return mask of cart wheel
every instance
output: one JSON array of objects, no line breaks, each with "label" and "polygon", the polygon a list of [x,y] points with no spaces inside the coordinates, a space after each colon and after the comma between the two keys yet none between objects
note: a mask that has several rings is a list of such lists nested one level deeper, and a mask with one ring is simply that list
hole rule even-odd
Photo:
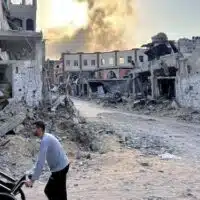
[{"label": "cart wheel", "polygon": [[21,188],[20,190],[19,188],[19,192],[15,195],[18,197],[18,196],[22,198],[19,200],[26,200],[26,198],[24,193]]},{"label": "cart wheel", "polygon": [[5,193],[0,193],[0,199],[3,200],[15,200],[17,199],[13,196]]}]

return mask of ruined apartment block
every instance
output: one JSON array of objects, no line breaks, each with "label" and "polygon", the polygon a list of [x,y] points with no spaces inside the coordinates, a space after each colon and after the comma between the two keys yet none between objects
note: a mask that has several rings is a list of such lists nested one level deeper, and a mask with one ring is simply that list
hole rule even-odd
[{"label": "ruined apartment block", "polygon": [[[0,84],[1,98],[7,98],[5,99],[13,98],[18,101],[24,100],[28,105],[33,106],[37,106],[42,100],[42,88],[43,84],[42,75],[42,68],[44,61],[44,44],[42,38],[42,33],[38,33],[33,31],[29,31],[18,29],[16,28],[16,24],[13,24],[12,12],[10,11],[11,2],[5,0],[1,0],[0,8],[2,11],[0,21],[1,21],[0,40]],[[26,13],[25,11],[24,16],[26,15],[27,11]]]},{"label": "ruined apartment block", "polygon": [[47,75],[48,81],[51,87],[54,85],[58,85],[62,83],[63,83],[64,79],[63,72],[64,71],[63,68],[63,64],[62,60],[50,60],[48,59],[45,63],[45,68],[47,71]]},{"label": "ruined apartment block", "polygon": [[192,44],[189,39],[181,39],[178,41],[178,45],[173,41],[168,40],[167,36],[163,33],[160,33],[152,38],[152,43],[145,45],[147,49],[145,53],[148,55],[149,64],[148,65],[148,70],[143,70],[143,72],[137,73],[135,72],[138,85],[140,85],[139,89],[145,96],[149,95],[153,99],[157,99],[163,97],[170,99],[175,99],[180,105],[184,107],[196,109],[200,110],[200,100],[199,96],[200,92],[200,77],[199,73],[200,61],[200,48],[199,37],[192,37]]},{"label": "ruined apartment block", "polygon": [[[142,48],[123,51],[101,52],[97,52],[88,54],[82,53],[63,53],[62,57],[63,59],[64,72],[72,77],[71,88],[70,90],[73,95],[88,95],[89,92],[97,92],[97,88],[100,86],[107,86],[113,90],[119,90],[123,93],[126,92],[131,93],[135,99],[139,99],[143,98],[148,99],[160,99],[158,98],[175,99],[182,107],[190,107],[196,109],[200,109],[200,41],[200,37],[192,37],[192,39],[183,38],[176,42],[168,39],[165,33],[159,33],[152,37],[152,42],[148,44],[143,45]],[[93,90],[94,86],[96,89]]]},{"label": "ruined apartment block", "polygon": [[147,57],[144,53],[144,49],[131,49],[133,50],[118,51],[106,52],[84,53],[63,53],[62,58],[63,56],[63,59],[64,71],[73,74],[71,75],[76,74],[77,75],[81,70],[82,74],[85,74],[85,78],[92,79],[94,79],[92,78],[107,80],[105,79],[123,79],[123,78],[128,76],[131,72],[133,68],[139,68],[143,66],[143,63],[147,61]]},{"label": "ruined apartment block", "polygon": [[13,0],[8,0],[9,4],[9,8],[11,19],[10,19],[12,23],[10,24],[13,30],[14,29],[16,30],[21,29],[19,30],[35,31],[36,29],[36,24],[37,6],[37,0],[17,0],[19,1]]},{"label": "ruined apartment block", "polygon": [[[62,54],[64,70],[65,74],[68,74],[75,85],[73,90],[76,90],[75,94],[78,95],[80,94],[80,87],[83,87],[83,95],[88,95],[90,89],[95,87],[93,92],[97,90],[98,85],[102,84],[102,82],[113,90],[120,90],[122,93],[127,84],[127,79],[131,76],[133,68],[138,68],[142,67],[145,62],[147,61],[147,57],[144,53],[144,49],[133,49],[131,50],[117,51],[105,52],[85,53],[81,52],[77,53],[64,53]],[[83,84],[83,86],[79,85]],[[82,80],[82,82],[79,81]]]}]

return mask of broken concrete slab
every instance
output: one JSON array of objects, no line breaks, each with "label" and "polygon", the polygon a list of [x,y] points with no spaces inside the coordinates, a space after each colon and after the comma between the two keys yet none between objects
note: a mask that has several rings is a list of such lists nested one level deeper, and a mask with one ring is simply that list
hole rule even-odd
[{"label": "broken concrete slab", "polygon": [[24,121],[26,117],[26,114],[22,112],[12,117],[7,121],[3,123],[0,127],[0,137],[6,135],[6,133],[7,133],[12,130],[14,129]]}]

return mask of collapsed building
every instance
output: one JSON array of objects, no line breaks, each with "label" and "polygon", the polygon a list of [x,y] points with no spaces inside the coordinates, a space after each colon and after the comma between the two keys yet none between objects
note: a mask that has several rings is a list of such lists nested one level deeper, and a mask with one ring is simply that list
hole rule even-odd
[{"label": "collapsed building", "polygon": [[147,48],[146,49],[145,53],[148,57],[148,61],[143,68],[138,69],[134,70],[135,80],[135,84],[143,96],[150,96],[154,99],[163,96],[170,99],[175,97],[175,80],[177,68],[176,65],[176,61],[178,53],[178,50],[174,42],[175,41],[169,41],[167,37],[164,33],[160,33],[153,37],[152,38],[152,43],[147,44],[142,46]]},{"label": "collapsed building", "polygon": [[155,100],[161,98],[172,100],[176,100],[180,106],[189,107],[196,109],[200,109],[199,86],[200,78],[199,74],[200,58],[200,37],[194,37],[190,40],[185,38],[181,39],[177,42],[169,40],[165,33],[159,33],[152,37],[152,42],[144,45],[138,49],[125,50],[121,51],[103,52],[85,53],[81,52],[75,53],[68,52],[62,54],[63,74],[62,80],[69,95],[76,96],[104,97],[108,93],[114,93],[118,92],[122,95],[126,95],[130,96],[134,99],[146,99]]},{"label": "collapsed building", "polygon": [[[163,97],[170,99],[175,99],[179,105],[184,107],[196,109],[200,109],[200,101],[199,94],[200,90],[199,86],[200,78],[199,74],[200,60],[200,37],[192,37],[192,51],[191,48],[191,42],[185,39],[180,39],[177,46],[174,41],[169,41],[165,33],[160,33],[153,37],[152,38],[152,43],[144,45],[147,49],[145,53],[148,57],[148,62],[143,66],[145,67],[132,71],[138,81],[141,89],[145,92],[145,87],[149,96],[153,99],[157,99]],[[135,86],[138,84],[134,84]]]},{"label": "collapsed building", "polygon": [[[45,49],[44,44],[43,37],[41,32],[35,32],[35,19],[33,19],[33,12],[36,17],[36,1],[32,4],[23,1],[17,4],[12,1],[1,0],[0,3],[0,47],[0,99],[7,99],[12,98],[18,101],[22,101],[26,102],[29,106],[36,106],[43,101],[43,95],[42,97],[43,90],[43,77],[42,73],[43,69],[43,65],[45,60]],[[27,17],[27,19],[20,19],[19,12],[21,16]],[[29,12],[30,18],[28,15]]]},{"label": "collapsed building", "polygon": [[133,68],[142,66],[147,57],[144,53],[144,49],[131,49],[131,50],[104,52],[85,53],[81,52],[77,53],[70,53],[70,52],[62,54],[63,66],[65,76],[65,80],[69,80],[70,85],[69,94],[73,93],[73,95],[82,96],[92,95],[96,93],[99,95],[103,95],[106,93],[112,93],[113,91],[123,93],[132,93],[133,88],[131,83],[132,77],[132,72]]},{"label": "collapsed building", "polygon": [[53,85],[58,85],[62,83],[63,83],[64,79],[63,78],[63,65],[62,60],[53,60],[47,59],[45,62],[45,68],[47,72],[47,76],[49,84],[52,89]]}]

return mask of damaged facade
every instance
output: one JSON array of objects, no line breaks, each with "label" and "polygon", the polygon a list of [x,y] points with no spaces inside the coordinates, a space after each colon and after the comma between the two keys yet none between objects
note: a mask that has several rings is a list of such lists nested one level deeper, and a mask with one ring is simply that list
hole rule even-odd
[{"label": "damaged facade", "polygon": [[64,80],[63,75],[63,62],[60,60],[51,60],[47,59],[45,63],[45,68],[47,71],[47,73],[48,81],[51,87],[55,84],[56,85],[62,84]]},{"label": "damaged facade", "polygon": [[77,53],[62,53],[63,68],[64,82],[67,83],[67,91],[70,95],[81,96],[91,96],[94,94],[98,94],[98,96],[103,96],[107,93],[114,93],[118,92],[122,95],[126,95],[130,96],[134,99],[155,99],[163,98],[176,100],[180,106],[189,107],[196,109],[200,109],[200,100],[199,95],[200,91],[199,87],[200,81],[199,71],[200,63],[200,37],[194,37],[191,39],[180,39],[176,42],[168,39],[165,33],[159,33],[152,37],[152,42],[148,44],[143,45],[142,48],[121,51],[103,52],[85,53],[81,52]]},{"label": "damaged facade", "polygon": [[[12,5],[12,1],[1,0],[0,7],[1,11],[0,22],[1,20],[0,39],[0,84],[1,98],[5,98],[7,99],[12,98],[18,101],[24,100],[28,105],[37,106],[42,100],[42,88],[43,90],[42,70],[45,58],[44,57],[44,45],[42,33],[39,33],[32,30],[27,31],[22,29],[13,21],[17,16],[14,15],[18,12],[11,13],[15,6],[15,11],[17,9],[21,10],[21,6],[26,10],[26,6],[34,6],[30,8],[33,9],[36,16],[36,7],[33,5]],[[27,10],[24,15],[28,14]],[[32,17],[32,13],[30,13],[30,17]],[[12,8],[11,10],[8,8]]]},{"label": "damaged facade", "polygon": [[89,95],[92,93],[98,92],[98,89],[103,91],[103,93],[107,93],[110,89],[110,91],[129,92],[132,88],[129,83],[132,76],[132,70],[135,68],[139,68],[147,60],[147,56],[144,53],[144,49],[131,49],[133,50],[118,51],[106,52],[84,53],[63,53],[62,56],[63,63],[65,76],[66,80],[68,77],[72,87],[71,89],[75,95],[80,95],[82,96]]}]

